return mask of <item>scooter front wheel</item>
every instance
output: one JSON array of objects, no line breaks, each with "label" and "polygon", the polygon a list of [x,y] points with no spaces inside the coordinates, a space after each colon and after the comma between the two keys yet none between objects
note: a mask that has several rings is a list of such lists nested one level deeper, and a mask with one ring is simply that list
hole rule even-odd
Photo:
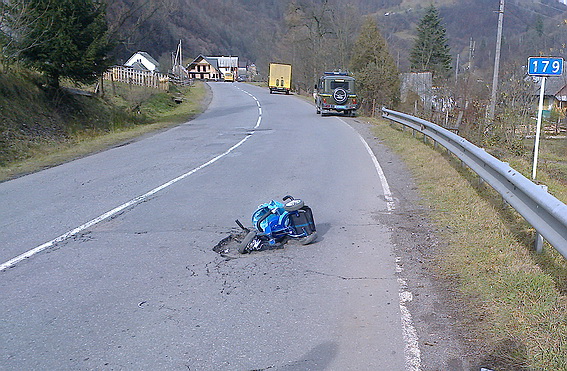
[{"label": "scooter front wheel", "polygon": [[244,254],[248,252],[248,247],[252,241],[253,241],[256,236],[257,232],[255,231],[251,231],[246,234],[246,235],[242,241],[237,247],[239,253]]},{"label": "scooter front wheel", "polygon": [[284,206],[284,210],[288,212],[296,211],[300,209],[304,206],[304,202],[302,200],[298,199],[293,199],[285,204]]}]

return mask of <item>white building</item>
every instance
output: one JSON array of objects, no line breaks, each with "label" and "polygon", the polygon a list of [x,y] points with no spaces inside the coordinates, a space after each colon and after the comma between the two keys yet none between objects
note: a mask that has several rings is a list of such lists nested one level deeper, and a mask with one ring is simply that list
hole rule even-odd
[{"label": "white building", "polygon": [[132,55],[124,65],[130,67],[140,70],[145,70],[155,72],[159,72],[159,63],[147,53],[142,51],[139,51]]},{"label": "white building", "polygon": [[238,72],[238,57],[228,57],[223,56],[219,57],[208,57],[217,59],[218,66],[220,71],[224,74],[224,73],[231,72],[235,74],[235,76]]}]

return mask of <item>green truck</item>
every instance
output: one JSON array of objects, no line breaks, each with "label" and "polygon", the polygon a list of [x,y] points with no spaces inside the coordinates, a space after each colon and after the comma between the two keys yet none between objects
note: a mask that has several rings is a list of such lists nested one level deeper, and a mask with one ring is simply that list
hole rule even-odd
[{"label": "green truck", "polygon": [[356,93],[355,78],[349,75],[345,72],[325,72],[324,76],[319,79],[318,83],[315,87],[315,102],[317,114],[325,115],[332,110],[343,113],[347,116],[355,116],[357,110],[359,106],[359,102]]}]

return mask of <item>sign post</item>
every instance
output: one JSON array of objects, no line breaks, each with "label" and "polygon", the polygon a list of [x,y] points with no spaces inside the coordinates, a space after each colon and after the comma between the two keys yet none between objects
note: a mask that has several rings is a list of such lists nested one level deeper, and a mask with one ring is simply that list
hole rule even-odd
[{"label": "sign post", "polygon": [[[545,57],[530,57],[528,60],[528,75],[541,77],[541,85],[537,123],[536,135],[534,149],[534,154],[532,174],[532,179],[535,183],[539,148],[540,137],[541,129],[541,125],[543,109],[545,86],[546,78],[549,77],[561,76],[563,73],[563,58]],[[536,230],[536,238],[534,246],[536,252],[542,252],[543,248],[543,237]]]},{"label": "sign post", "polygon": [[563,58],[545,57],[530,57],[528,60],[528,75],[541,77],[541,87],[539,100],[539,104],[534,152],[533,166],[532,171],[532,181],[536,179],[537,164],[538,158],[541,129],[541,124],[543,111],[544,95],[546,78],[560,76],[563,74],[563,65],[564,63]]}]

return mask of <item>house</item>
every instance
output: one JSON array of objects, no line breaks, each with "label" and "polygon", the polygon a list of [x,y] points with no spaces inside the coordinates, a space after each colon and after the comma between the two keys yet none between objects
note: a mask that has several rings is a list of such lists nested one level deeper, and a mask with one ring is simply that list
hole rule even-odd
[{"label": "house", "polygon": [[412,94],[419,96],[422,105],[428,109],[432,108],[434,97],[433,77],[431,72],[423,72],[419,73],[403,73],[400,75],[401,81],[401,102],[408,102],[411,98]]},{"label": "house", "polygon": [[222,79],[225,73],[232,72],[236,78],[238,74],[238,57],[211,57],[200,55],[188,65],[187,68],[190,78],[205,80],[217,80]]},{"label": "house", "polygon": [[159,63],[146,52],[138,51],[128,59],[128,61],[123,65],[139,70],[144,71],[159,72]]},{"label": "house", "polygon": [[218,80],[222,78],[222,75],[219,69],[217,59],[211,58],[201,55],[200,55],[192,61],[187,67],[188,74],[190,79],[211,80]]},{"label": "house", "polygon": [[233,73],[234,77],[237,78],[238,74],[238,57],[227,57],[221,56],[223,57],[211,57],[213,58],[217,58],[218,62],[218,65],[219,69],[223,75],[229,72]]},{"label": "house", "polygon": [[[550,118],[551,112],[555,109],[564,114],[567,108],[567,75],[563,74],[562,76],[554,77],[550,77],[546,79],[545,86],[543,107],[542,116],[545,118]],[[539,97],[541,86],[539,77],[536,85],[537,89],[533,94]],[[539,100],[535,100],[537,105],[539,106]]]}]

